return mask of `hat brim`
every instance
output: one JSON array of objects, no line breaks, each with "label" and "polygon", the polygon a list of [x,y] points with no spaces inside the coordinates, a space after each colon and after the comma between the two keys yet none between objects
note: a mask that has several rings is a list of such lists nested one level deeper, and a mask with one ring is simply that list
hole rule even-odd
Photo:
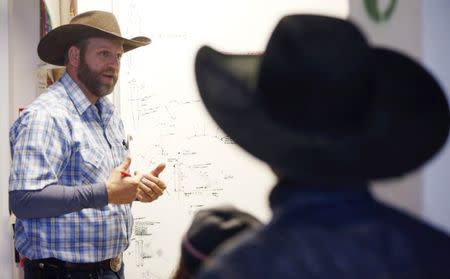
[{"label": "hat brim", "polygon": [[411,59],[399,53],[385,49],[372,48],[371,53],[373,102],[369,112],[365,131],[334,138],[291,129],[269,117],[260,101],[261,94],[255,86],[260,62],[262,56],[235,55],[222,53],[208,47],[202,47],[197,54],[195,64],[196,79],[200,95],[208,111],[220,127],[238,144],[251,154],[284,173],[311,177],[350,178],[367,180],[398,176],[417,168],[430,158],[442,147],[446,140],[450,123],[448,105],[443,91],[433,78],[418,64]]},{"label": "hat brim", "polygon": [[64,66],[64,54],[69,46],[83,39],[93,37],[109,37],[122,40],[124,52],[132,50],[138,47],[147,45],[151,42],[150,38],[142,36],[136,37],[131,39],[127,39],[110,32],[97,28],[81,24],[66,24],[58,27],[49,32],[44,38],[42,38],[38,46],[38,54],[41,60],[50,64]]}]

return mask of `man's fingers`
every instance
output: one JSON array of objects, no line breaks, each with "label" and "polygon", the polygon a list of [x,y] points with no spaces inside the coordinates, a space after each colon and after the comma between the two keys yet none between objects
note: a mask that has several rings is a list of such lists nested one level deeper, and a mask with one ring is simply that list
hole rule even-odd
[{"label": "man's fingers", "polygon": [[166,187],[164,181],[157,177],[150,175],[145,175],[144,174],[143,179],[147,179],[145,180],[149,182],[145,184],[149,184],[153,185],[158,188],[162,190],[160,191],[164,191]]},{"label": "man's fingers", "polygon": [[138,201],[145,202],[151,202],[157,199],[158,199],[159,195],[156,194],[151,191],[148,192],[148,190],[142,188],[146,188],[144,185],[144,187],[140,187],[136,196]]},{"label": "man's fingers", "polygon": [[[141,179],[143,186],[144,187],[148,189],[152,192],[158,195],[162,195],[165,188],[165,186],[162,182],[161,184],[163,185],[158,185],[158,184],[150,180],[145,176]],[[146,191],[147,193],[149,192],[147,191]]]},{"label": "man's fingers", "polygon": [[164,170],[166,165],[164,164],[166,163],[160,163],[155,169],[150,172],[150,174],[156,177],[158,177],[160,173]]},{"label": "man's fingers", "polygon": [[165,168],[165,164],[161,163],[149,174],[145,174],[139,171],[135,171],[133,177],[138,183],[138,191],[136,195],[137,200],[144,202],[151,202],[159,198],[163,193],[166,188],[164,181],[157,177]]},{"label": "man's fingers", "polygon": [[145,201],[145,197],[142,195],[146,195],[141,191],[138,191],[137,196],[136,194],[136,199],[142,202]]}]

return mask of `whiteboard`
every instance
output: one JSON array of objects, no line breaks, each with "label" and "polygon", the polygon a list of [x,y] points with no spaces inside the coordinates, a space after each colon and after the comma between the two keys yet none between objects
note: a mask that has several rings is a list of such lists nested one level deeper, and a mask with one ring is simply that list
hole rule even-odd
[{"label": "whiteboard", "polygon": [[[143,35],[150,37],[153,41],[150,45],[135,50],[123,56],[120,77],[116,92],[119,97],[114,99],[116,106],[120,111],[127,132],[133,139],[130,144],[133,170],[151,171],[160,161],[168,164],[161,177],[167,184],[167,191],[157,201],[148,204],[134,203],[132,208],[135,222],[130,244],[124,255],[126,278],[169,278],[178,264],[181,238],[191,221],[193,214],[199,209],[225,203],[230,203],[257,216],[264,221],[270,218],[267,196],[275,182],[275,177],[266,165],[247,154],[219,129],[206,112],[198,94],[193,69],[194,57],[198,48],[205,44],[226,52],[252,53],[263,51],[272,30],[282,15],[296,13],[313,13],[328,14],[343,17],[347,15],[347,1],[255,0],[195,0],[191,1],[175,0],[154,1],[150,0],[105,1],[101,5],[112,9],[118,19],[123,34],[128,38]],[[95,8],[95,1],[79,1],[79,12]]]}]

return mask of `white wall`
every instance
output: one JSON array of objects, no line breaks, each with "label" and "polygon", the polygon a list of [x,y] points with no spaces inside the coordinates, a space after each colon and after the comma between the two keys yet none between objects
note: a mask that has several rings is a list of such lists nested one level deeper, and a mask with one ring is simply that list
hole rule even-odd
[{"label": "white wall", "polygon": [[[421,59],[422,22],[421,18],[422,0],[397,0],[397,5],[391,17],[385,22],[374,22],[368,15],[364,7],[364,1],[360,0],[349,0],[349,17],[360,25],[368,37],[369,41],[378,46],[384,46],[399,50],[417,59]],[[385,9],[392,0],[377,0],[380,11]]]},{"label": "white wall", "polygon": [[1,42],[0,47],[0,117],[0,154],[4,155],[0,163],[0,228],[4,228],[0,233],[0,264],[1,278],[13,278],[13,260],[12,231],[9,221],[8,206],[8,187],[9,165],[9,151],[8,139],[9,117],[9,91],[9,50],[8,27],[9,4],[7,0],[2,0],[0,3],[0,38]]},{"label": "white wall", "polygon": [[[450,98],[450,37],[448,31],[450,24],[450,20],[448,16],[450,9],[450,0],[437,0],[429,1],[419,0],[397,1],[397,7],[389,21],[382,23],[376,23],[371,20],[365,11],[362,0],[349,0],[350,18],[359,24],[367,34],[371,42],[377,45],[390,47],[402,51],[423,63],[438,79]],[[423,168],[406,176],[394,180],[375,183],[373,188],[378,196],[385,201],[419,216],[450,233],[450,204],[448,200],[450,196],[450,174],[448,170],[450,165],[450,148],[448,143],[440,153]],[[378,0],[379,4],[382,10],[392,0]]]},{"label": "white wall", "polygon": [[[19,107],[24,107],[31,103],[36,97],[35,72],[40,61],[36,50],[39,39],[39,1],[19,0],[1,0],[2,9],[1,20],[4,21],[9,17],[8,25],[1,23],[0,26],[2,28],[7,26],[9,37],[2,38],[1,48],[5,48],[4,40],[9,41],[9,54],[7,49],[0,51],[1,59],[0,67],[8,67],[8,69],[1,68],[2,76],[6,70],[7,82],[1,82],[2,92],[9,92],[9,94],[0,94],[0,106],[6,106],[0,110],[2,120],[1,125],[6,125],[6,127],[1,126],[0,154],[5,154],[5,158],[9,158],[9,147],[8,132],[10,124],[17,118]],[[0,234],[4,247],[0,252],[6,254],[1,258],[0,265],[1,278],[22,278],[21,272],[13,262],[12,244],[11,226],[3,223],[3,215],[1,215],[1,225],[2,230]],[[0,191],[1,202],[1,214],[7,213],[8,182],[9,172],[9,159],[0,161],[1,182]],[[9,11],[3,12],[3,7]],[[6,62],[9,58],[9,68]],[[2,119],[10,119],[6,122]],[[3,30],[0,34],[5,34]],[[4,54],[7,58],[2,58]]]},{"label": "white wall", "polygon": [[37,55],[37,46],[40,34],[39,29],[39,1],[19,0],[10,1],[11,10],[9,27],[10,29],[10,45],[11,49],[10,56],[10,79],[11,83],[10,86],[12,102],[12,107],[10,111],[10,120],[12,121],[16,119],[19,107],[24,107],[31,103],[36,98],[36,75],[37,65],[41,62]]},{"label": "white wall", "polygon": [[[373,21],[368,15],[364,6],[364,1],[360,0],[349,0],[349,18],[358,24],[368,37],[369,42],[377,46],[383,46],[399,50],[417,59],[421,58],[421,28],[422,24],[421,17],[421,0],[397,1],[397,5],[392,15],[388,21],[379,23]],[[422,198],[423,180],[421,171],[417,171],[406,176],[387,181],[375,182],[373,189],[376,195],[387,202],[395,206],[403,209],[415,215],[422,216]],[[379,0],[378,3],[380,10],[384,10],[391,0]]]},{"label": "white wall", "polygon": [[[432,1],[423,1],[422,7],[423,53],[423,60],[426,65],[434,74],[438,78],[448,97],[450,100],[450,37],[449,33],[450,23],[450,1],[446,0],[434,0]],[[443,151],[426,169],[424,173],[423,210],[424,216],[430,220],[435,224],[450,233],[450,173],[449,169],[450,163],[450,147],[448,142]]]}]

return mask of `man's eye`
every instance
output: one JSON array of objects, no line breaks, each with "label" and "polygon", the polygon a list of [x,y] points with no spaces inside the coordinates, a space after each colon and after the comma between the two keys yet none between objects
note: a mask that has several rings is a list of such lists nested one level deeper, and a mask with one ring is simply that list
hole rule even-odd
[{"label": "man's eye", "polygon": [[100,54],[104,57],[109,57],[110,53],[107,51],[102,51]]}]

